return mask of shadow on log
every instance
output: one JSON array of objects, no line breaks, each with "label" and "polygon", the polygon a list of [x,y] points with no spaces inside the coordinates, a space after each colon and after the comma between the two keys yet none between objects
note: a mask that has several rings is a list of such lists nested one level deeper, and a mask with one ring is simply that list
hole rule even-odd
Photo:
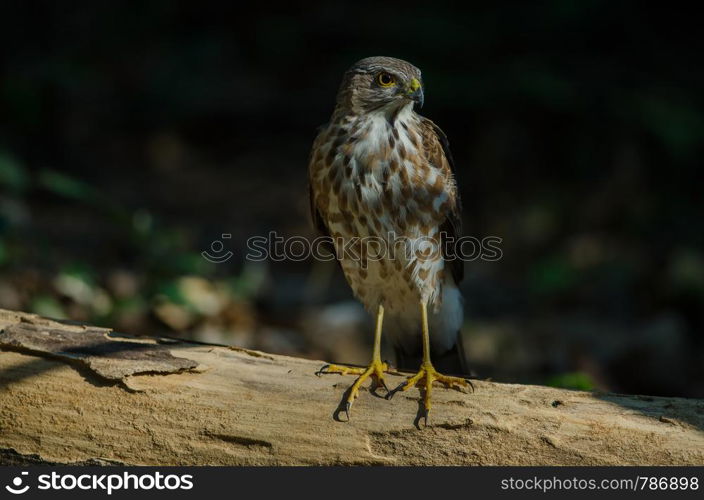
[{"label": "shadow on log", "polygon": [[[581,392],[542,387],[475,381],[475,394],[436,389],[429,427],[418,430],[413,423],[418,407],[418,391],[397,394],[391,402],[363,390],[354,405],[351,422],[339,422],[331,418],[352,378],[334,375],[315,377],[322,362],[275,355],[235,348],[122,336],[105,329],[54,321],[29,314],[0,310],[0,464],[290,465],[294,464],[421,465],[469,464],[484,465],[643,465],[704,464],[704,401],[696,400]],[[391,384],[403,381],[402,376],[391,376]]]}]

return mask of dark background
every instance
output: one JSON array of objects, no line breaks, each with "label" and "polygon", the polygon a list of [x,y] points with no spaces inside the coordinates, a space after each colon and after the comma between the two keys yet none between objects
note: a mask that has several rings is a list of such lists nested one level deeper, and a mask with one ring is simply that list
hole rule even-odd
[{"label": "dark background", "polygon": [[[470,361],[480,378],[659,395],[704,397],[704,243],[701,175],[704,138],[704,72],[700,18],[671,4],[655,11],[640,2],[564,1],[442,6],[438,2],[335,5],[310,1],[302,8],[192,2],[107,2],[67,3],[2,2],[0,21],[0,306],[108,325],[130,333],[174,335],[341,362],[368,362],[371,323],[350,293],[336,265],[311,262],[245,262],[246,238],[275,231],[285,236],[313,234],[308,221],[306,194],[307,156],[318,126],[328,119],[342,72],[362,56],[387,55],[407,59],[422,69],[426,86],[424,114],[440,125],[450,138],[464,204],[465,233],[480,237],[492,235],[503,238],[500,262],[467,262],[465,343]],[[199,254],[217,240],[235,255],[224,264],[210,264]]]}]

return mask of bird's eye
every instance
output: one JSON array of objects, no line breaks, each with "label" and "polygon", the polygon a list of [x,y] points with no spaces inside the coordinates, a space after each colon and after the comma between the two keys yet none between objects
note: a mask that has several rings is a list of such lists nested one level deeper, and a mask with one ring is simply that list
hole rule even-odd
[{"label": "bird's eye", "polygon": [[382,87],[388,87],[392,86],[397,82],[394,76],[386,72],[382,72],[378,74],[376,79],[378,84]]}]

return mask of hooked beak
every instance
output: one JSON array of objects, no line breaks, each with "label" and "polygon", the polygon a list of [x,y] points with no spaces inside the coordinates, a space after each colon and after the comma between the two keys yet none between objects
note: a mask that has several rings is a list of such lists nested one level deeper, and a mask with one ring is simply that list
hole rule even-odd
[{"label": "hooked beak", "polygon": [[422,108],[424,101],[424,95],[422,85],[418,79],[414,78],[410,82],[406,89],[405,94],[406,97],[412,100],[419,105],[420,108]]}]

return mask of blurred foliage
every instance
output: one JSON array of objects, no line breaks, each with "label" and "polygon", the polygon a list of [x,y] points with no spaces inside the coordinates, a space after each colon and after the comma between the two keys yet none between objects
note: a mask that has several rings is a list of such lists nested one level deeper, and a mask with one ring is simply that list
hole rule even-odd
[{"label": "blurred foliage", "polygon": [[[100,221],[114,225],[119,237],[130,244],[130,253],[138,258],[136,267],[130,271],[101,268],[101,259],[78,261],[68,256],[38,279],[43,283],[25,293],[19,293],[5,280],[0,290],[2,306],[25,310],[60,319],[80,319],[91,323],[125,327],[140,330],[153,326],[148,320],[150,313],[172,331],[181,332],[221,313],[231,301],[248,300],[258,293],[263,277],[246,267],[242,275],[218,281],[213,275],[213,265],[186,244],[182,230],[160,225],[151,213],[143,209],[130,210],[116,204],[98,189],[67,174],[49,169],[39,169],[35,175],[29,172],[15,159],[7,153],[0,153],[0,180],[13,204],[5,206],[3,229],[0,244],[0,263],[12,278],[15,273],[19,280],[24,279],[22,266],[17,266],[30,251],[25,245],[22,223],[12,223],[18,219],[12,211],[15,206],[24,205],[34,192],[46,191],[66,203],[92,211]],[[16,252],[12,259],[6,241]],[[24,300],[17,300],[18,295],[24,295]]]},{"label": "blurred foliage", "polygon": [[25,169],[12,157],[6,152],[0,150],[0,186],[13,193],[19,193],[26,189],[28,182],[28,175]]},{"label": "blurred foliage", "polygon": [[589,391],[593,390],[597,387],[589,375],[585,373],[574,372],[572,373],[566,373],[554,376],[549,378],[546,383],[549,386],[559,388],[578,390]]}]

